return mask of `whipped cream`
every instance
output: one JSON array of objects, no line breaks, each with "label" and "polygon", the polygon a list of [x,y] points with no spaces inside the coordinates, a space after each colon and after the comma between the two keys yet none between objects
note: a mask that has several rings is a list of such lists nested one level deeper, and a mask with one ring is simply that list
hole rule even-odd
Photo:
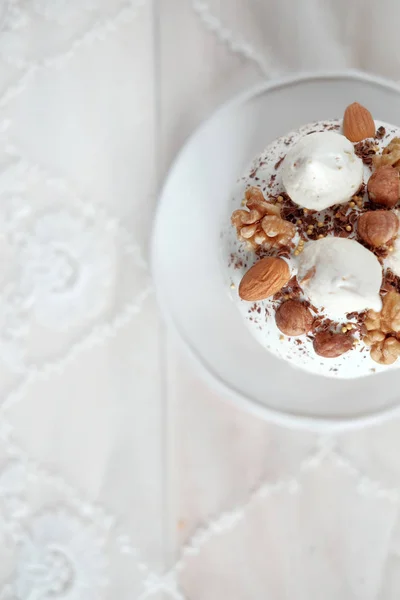
[{"label": "whipped cream", "polygon": [[303,137],[289,150],[282,164],[282,181],[287,193],[296,204],[307,209],[319,211],[334,205],[347,202],[357,191],[363,182],[363,164],[361,159],[355,155],[353,144],[342,135],[329,131],[311,133]]},{"label": "whipped cream", "polygon": [[360,312],[366,309],[372,309],[378,312],[382,309],[381,299],[379,294],[382,281],[382,268],[376,256],[356,241],[350,239],[335,237],[327,237],[322,239],[308,242],[299,258],[299,264],[298,279],[308,297],[313,305],[320,309],[324,308],[325,312],[335,318],[343,318],[346,313],[353,312]]}]

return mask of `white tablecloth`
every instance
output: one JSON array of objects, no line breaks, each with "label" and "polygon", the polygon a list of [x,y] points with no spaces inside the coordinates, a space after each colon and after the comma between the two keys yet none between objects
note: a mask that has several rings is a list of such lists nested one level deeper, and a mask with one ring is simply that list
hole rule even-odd
[{"label": "white tablecloth", "polygon": [[148,269],[148,239],[159,185],[179,146],[198,123],[233,94],[265,78],[288,71],[358,67],[400,80],[400,4],[395,0],[2,0],[0,7],[0,308],[0,600],[222,600],[272,599],[277,600],[393,600],[400,595],[400,421],[332,437],[280,428],[238,411],[201,384],[159,320]]}]

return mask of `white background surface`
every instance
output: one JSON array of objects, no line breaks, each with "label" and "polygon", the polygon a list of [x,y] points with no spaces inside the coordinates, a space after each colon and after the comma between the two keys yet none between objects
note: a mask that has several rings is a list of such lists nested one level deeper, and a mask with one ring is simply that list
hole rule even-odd
[{"label": "white background surface", "polygon": [[183,0],[5,0],[0,5],[0,216],[2,260],[0,310],[0,600],[54,599],[245,600],[250,598],[395,600],[400,592],[400,491],[399,420],[372,429],[331,437],[278,428],[234,409],[200,383],[159,322],[148,271],[148,239],[158,186],[179,146],[201,120],[230,95],[275,74],[302,69],[359,67],[399,80],[398,31],[400,27],[400,8],[397,1]]}]

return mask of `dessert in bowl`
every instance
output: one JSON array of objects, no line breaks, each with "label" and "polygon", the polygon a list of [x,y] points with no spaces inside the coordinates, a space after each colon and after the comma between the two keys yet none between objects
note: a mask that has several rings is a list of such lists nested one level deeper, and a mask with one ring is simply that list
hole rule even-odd
[{"label": "dessert in bowl", "polygon": [[373,119],[369,111],[357,102],[347,107],[343,119],[311,123],[275,141],[257,158],[237,183],[232,197],[231,214],[222,235],[223,263],[230,294],[251,332],[266,349],[295,366],[316,374],[344,378],[364,376],[400,366],[400,252],[399,213],[400,128]]}]

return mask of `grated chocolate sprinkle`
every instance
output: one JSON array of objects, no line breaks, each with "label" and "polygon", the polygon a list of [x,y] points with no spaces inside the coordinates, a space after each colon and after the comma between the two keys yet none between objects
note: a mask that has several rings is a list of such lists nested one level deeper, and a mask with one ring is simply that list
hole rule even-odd
[{"label": "grated chocolate sprinkle", "polygon": [[232,253],[230,255],[229,265],[227,266],[233,266],[236,270],[244,267],[245,266],[243,260],[241,259],[236,255]]},{"label": "grated chocolate sprinkle", "polygon": [[382,126],[380,126],[377,130],[375,136],[376,139],[381,139],[385,136],[386,132],[386,129]]},{"label": "grated chocolate sprinkle", "polygon": [[338,328],[339,324],[328,318],[318,317],[314,320],[313,327],[313,331],[314,333],[318,332],[322,332]]},{"label": "grated chocolate sprinkle", "polygon": [[277,170],[278,170],[278,169],[283,161],[285,157],[286,156],[282,156],[276,163],[274,166],[274,169]]},{"label": "grated chocolate sprinkle", "polygon": [[291,299],[300,297],[302,293],[302,289],[299,284],[295,275],[289,281],[286,286],[285,286],[278,292],[274,295],[273,300],[276,301],[280,301],[287,296]]},{"label": "grated chocolate sprinkle", "polygon": [[389,268],[383,273],[383,279],[381,289],[381,294],[384,295],[390,291],[395,291],[400,293],[400,277],[396,276]]},{"label": "grated chocolate sprinkle", "polygon": [[354,145],[355,154],[360,158],[361,158],[364,164],[370,167],[373,163],[373,158],[376,153],[375,145],[372,141],[367,139],[360,142]]}]

